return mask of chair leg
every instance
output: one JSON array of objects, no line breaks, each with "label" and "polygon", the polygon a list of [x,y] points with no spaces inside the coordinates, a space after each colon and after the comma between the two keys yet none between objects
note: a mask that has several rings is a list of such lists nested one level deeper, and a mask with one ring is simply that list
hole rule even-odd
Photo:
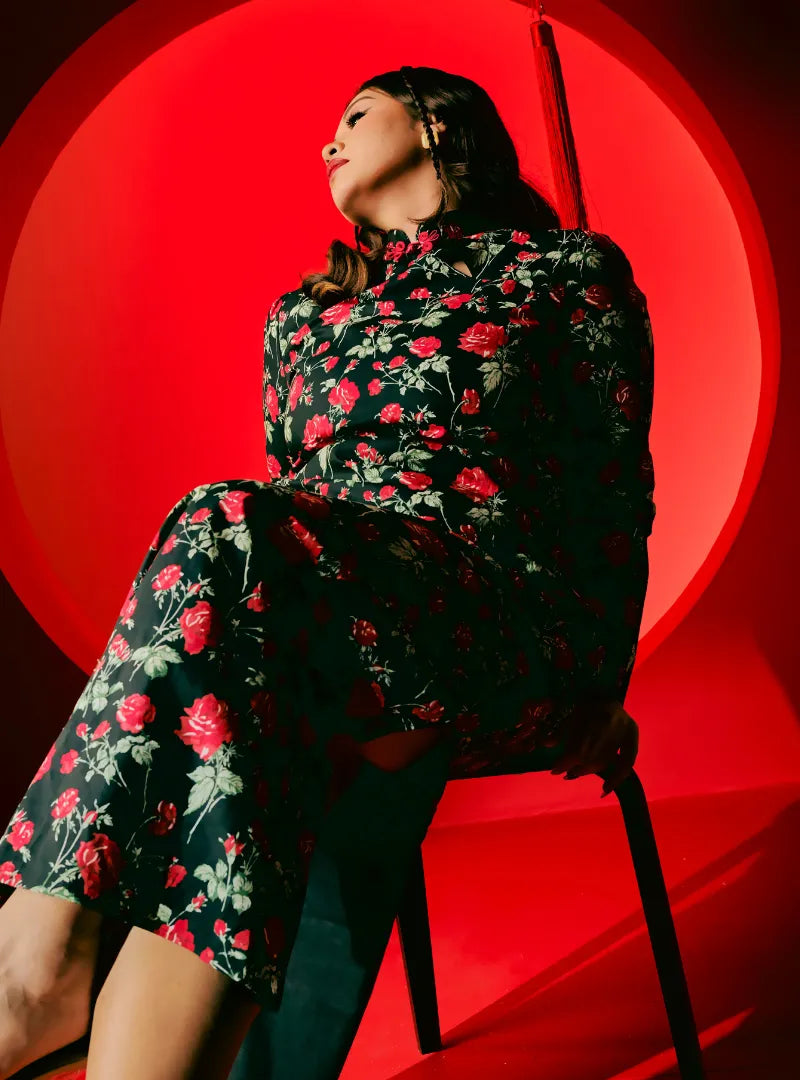
[{"label": "chair leg", "polygon": [[679,947],[647,802],[639,776],[633,771],[614,789],[620,803],[664,1002],[675,1048],[681,1080],[704,1080],[700,1046]]},{"label": "chair leg", "polygon": [[422,851],[421,846],[415,855],[397,917],[398,932],[419,1049],[423,1055],[442,1049],[441,1037],[424,874]]}]

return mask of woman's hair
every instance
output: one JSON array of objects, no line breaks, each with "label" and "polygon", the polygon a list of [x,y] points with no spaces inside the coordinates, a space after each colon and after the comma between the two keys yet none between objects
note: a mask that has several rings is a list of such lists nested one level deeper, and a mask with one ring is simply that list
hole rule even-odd
[{"label": "woman's hair", "polygon": [[[522,230],[561,227],[559,215],[548,200],[521,174],[518,154],[509,133],[488,93],[471,79],[429,66],[405,70],[416,94],[410,93],[401,70],[391,71],[369,78],[358,87],[352,97],[371,87],[386,92],[404,105],[413,121],[424,119],[415,99],[421,99],[426,109],[447,125],[438,146],[431,143],[432,152],[438,156],[444,190],[440,205],[432,216],[412,221],[434,225],[446,203],[467,211],[480,210],[498,227],[505,225]],[[365,253],[335,238],[328,247],[326,272],[305,275],[300,289],[324,309],[353,296],[385,278],[384,248],[387,235],[373,226],[361,226],[359,239],[368,248]]]}]

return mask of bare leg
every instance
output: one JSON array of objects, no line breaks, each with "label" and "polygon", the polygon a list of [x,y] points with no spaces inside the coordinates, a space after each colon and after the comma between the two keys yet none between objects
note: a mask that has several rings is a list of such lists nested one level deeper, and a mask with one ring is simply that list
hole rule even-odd
[{"label": "bare leg", "polygon": [[261,1008],[254,997],[239,984],[210,966],[189,950],[150,931],[133,926],[100,992],[94,1013],[85,1080],[217,1080],[228,1075],[247,1030]]},{"label": "bare leg", "polygon": [[0,908],[0,1080],[40,1057],[81,1037],[89,1026],[92,984],[99,945],[99,930],[103,916],[68,900],[32,891],[19,886]]}]

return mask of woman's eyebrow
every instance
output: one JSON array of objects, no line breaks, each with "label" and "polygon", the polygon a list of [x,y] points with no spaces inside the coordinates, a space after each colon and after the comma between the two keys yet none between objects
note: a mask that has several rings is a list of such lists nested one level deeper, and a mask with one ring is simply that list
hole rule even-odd
[{"label": "woman's eyebrow", "polygon": [[345,110],[345,115],[351,107],[359,101],[365,98],[372,100],[372,95],[366,94],[359,96],[350,103]]}]

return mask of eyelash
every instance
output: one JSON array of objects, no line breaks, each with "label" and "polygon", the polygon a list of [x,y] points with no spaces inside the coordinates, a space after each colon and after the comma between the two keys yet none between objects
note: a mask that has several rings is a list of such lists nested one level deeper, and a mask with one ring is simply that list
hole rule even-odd
[{"label": "eyelash", "polygon": [[365,115],[365,111],[356,111],[350,115],[346,122],[347,126],[354,127],[356,118]]}]

